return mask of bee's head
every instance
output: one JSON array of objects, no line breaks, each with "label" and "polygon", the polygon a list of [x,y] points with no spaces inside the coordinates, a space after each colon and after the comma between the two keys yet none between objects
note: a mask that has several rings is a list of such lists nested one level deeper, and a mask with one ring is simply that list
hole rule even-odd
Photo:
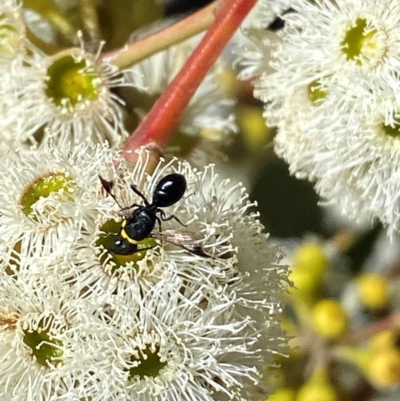
[{"label": "bee's head", "polygon": [[138,246],[137,244],[133,244],[128,241],[122,237],[123,236],[118,235],[113,243],[110,248],[110,251],[116,254],[123,255],[130,255],[138,251]]}]

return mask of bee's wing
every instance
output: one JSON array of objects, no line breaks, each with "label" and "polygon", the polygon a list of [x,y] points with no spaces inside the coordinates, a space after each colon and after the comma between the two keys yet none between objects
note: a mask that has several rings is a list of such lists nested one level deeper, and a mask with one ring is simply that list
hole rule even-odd
[{"label": "bee's wing", "polygon": [[166,230],[161,232],[153,232],[151,236],[154,238],[167,242],[186,250],[189,252],[198,256],[205,257],[209,258],[212,255],[207,254],[204,250],[202,246],[199,242],[199,238],[196,239],[194,233],[187,231]]}]

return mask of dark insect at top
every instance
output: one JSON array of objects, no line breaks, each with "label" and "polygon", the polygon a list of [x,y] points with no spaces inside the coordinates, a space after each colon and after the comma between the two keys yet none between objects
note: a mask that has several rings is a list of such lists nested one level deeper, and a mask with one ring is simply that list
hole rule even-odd
[{"label": "dark insect at top", "polygon": [[186,190],[186,180],[184,176],[178,173],[174,173],[166,176],[161,179],[156,186],[153,195],[152,205],[156,206],[157,208],[170,206],[178,202],[183,196]]},{"label": "dark insect at top", "polygon": [[[127,246],[126,241],[130,244],[135,245],[139,242],[150,236],[157,222],[161,232],[161,221],[165,221],[173,219],[184,225],[175,215],[166,216],[164,211],[160,208],[171,206],[180,200],[183,196],[186,190],[186,179],[182,174],[174,173],[162,178],[157,184],[154,190],[151,204],[145,197],[133,184],[129,187],[143,200],[144,205],[134,204],[126,208],[120,208],[124,211],[134,209],[127,214],[121,225],[121,229],[116,240],[113,249],[114,253],[128,254],[134,247]],[[114,184],[112,181],[108,181],[99,176],[102,184],[107,193],[119,204],[112,191]]]}]

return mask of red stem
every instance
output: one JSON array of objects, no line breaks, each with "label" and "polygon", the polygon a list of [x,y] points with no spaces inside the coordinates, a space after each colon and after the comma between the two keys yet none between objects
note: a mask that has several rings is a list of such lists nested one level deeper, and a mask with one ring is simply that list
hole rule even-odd
[{"label": "red stem", "polygon": [[122,154],[129,160],[134,161],[134,150],[140,147],[152,144],[162,149],[166,147],[180,119],[192,96],[234,33],[257,0],[221,0],[215,20],[180,72],[170,84],[156,102],[146,117],[123,145]]}]

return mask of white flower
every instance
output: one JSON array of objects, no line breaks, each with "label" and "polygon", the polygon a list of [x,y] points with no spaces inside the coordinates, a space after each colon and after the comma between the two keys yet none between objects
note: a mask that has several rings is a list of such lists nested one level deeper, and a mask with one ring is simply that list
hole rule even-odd
[{"label": "white flower", "polygon": [[100,60],[97,54],[91,54],[85,51],[82,44],[81,48],[72,49],[64,53],[60,53],[53,57],[49,57],[37,54],[31,72],[31,79],[25,83],[25,96],[30,96],[32,101],[27,105],[30,117],[27,129],[34,134],[41,128],[44,132],[44,137],[40,143],[46,143],[50,137],[54,143],[61,143],[67,140],[75,144],[83,142],[102,142],[106,140],[112,145],[118,145],[127,135],[122,119],[122,100],[112,92],[113,88],[124,86],[124,81],[117,67]]},{"label": "white flower", "polygon": [[[363,93],[363,100],[357,107],[365,107],[368,111],[375,108],[379,105],[381,97],[398,96],[399,90],[397,77],[400,30],[399,32],[400,9],[395,2],[370,0],[366,1],[319,1],[312,3],[301,0],[294,0],[290,6],[295,11],[285,13],[282,17],[285,23],[283,28],[277,32],[282,40],[272,45],[272,55],[269,68],[265,68],[256,85],[255,95],[266,103],[268,123],[275,124],[269,120],[280,119],[279,107],[284,107],[284,101],[277,105],[277,99],[284,99],[299,90],[310,90],[311,86],[319,86],[325,97],[334,94],[339,107],[353,97]],[[254,28],[261,40],[268,40],[268,34]],[[319,113],[329,116],[333,112],[321,107]],[[250,53],[248,59],[254,58]],[[271,72],[270,66],[276,71]],[[261,49],[263,57],[265,52]]]},{"label": "white flower", "polygon": [[[296,87],[319,80],[323,77],[332,85],[337,85],[343,92],[357,93],[359,87],[372,92],[372,102],[375,95],[389,91],[396,94],[399,88],[396,76],[399,66],[398,58],[400,33],[398,27],[400,16],[400,10],[396,2],[371,0],[365,1],[318,1],[313,3],[303,0],[293,1],[292,7],[295,11],[284,15],[285,24],[284,29],[278,32],[282,39],[282,45],[276,48],[273,64],[281,81],[281,91],[289,87]],[[268,77],[264,76],[263,82],[268,86]]]},{"label": "white flower", "polygon": [[3,115],[0,123],[1,135],[0,146],[6,150],[11,143],[13,148],[29,144],[46,144],[50,138],[55,143],[63,143],[67,140],[73,143],[88,142],[102,142],[107,139],[111,145],[117,145],[128,135],[123,123],[122,100],[111,90],[124,85],[124,79],[117,67],[99,60],[100,48],[97,54],[92,54],[84,50],[83,42],[80,34],[81,47],[61,52],[54,56],[46,56],[27,39],[25,23],[22,17],[22,5],[17,0],[5,0],[0,6],[0,70],[2,77],[0,84],[0,109]]},{"label": "white flower", "polygon": [[[248,331],[251,321],[247,318],[236,320],[232,312],[233,300],[229,300],[221,291],[218,306],[204,297],[201,292],[186,299],[177,289],[186,287],[182,279],[156,285],[146,293],[134,309],[125,309],[118,305],[112,305],[114,314],[110,321],[109,340],[99,345],[109,362],[107,367],[109,379],[105,394],[112,400],[136,398],[143,401],[150,397],[155,400],[213,400],[224,395],[230,398],[247,395],[246,383],[258,385],[258,373],[255,365],[254,351],[250,351],[250,344],[257,341],[257,334],[254,330],[252,337]],[[238,355],[242,356],[237,360]]]},{"label": "white flower", "polygon": [[[350,158],[348,146],[354,133],[359,129],[356,121],[362,113],[361,109],[357,111],[356,102],[352,103],[348,100],[339,106],[337,100],[340,96],[332,87],[332,93],[327,94],[316,85],[313,92],[309,89],[299,88],[293,93],[288,95],[283,99],[277,97],[266,109],[265,114],[268,121],[272,121],[278,126],[278,132],[275,138],[275,152],[288,162],[290,172],[300,178],[306,178],[315,182],[315,187],[318,193],[322,196],[324,205],[333,205],[338,206],[341,213],[359,224],[370,224],[374,218],[374,214],[368,203],[359,182],[354,169],[347,167],[361,161]],[[343,152],[342,159],[336,152]]]},{"label": "white flower", "polygon": [[81,47],[67,50],[50,57],[45,55],[39,50],[34,48],[27,42],[25,51],[30,50],[31,56],[17,69],[6,75],[7,84],[0,86],[0,90],[4,91],[5,99],[13,99],[12,105],[7,108],[8,114],[14,116],[11,123],[18,124],[17,129],[10,125],[15,133],[21,132],[26,140],[32,143],[46,144],[50,138],[53,142],[61,144],[69,141],[75,144],[83,142],[102,142],[106,140],[112,145],[118,145],[128,135],[123,123],[122,100],[111,90],[125,85],[123,77],[117,67],[100,60],[99,56],[101,48],[96,55],[85,51],[80,35]]},{"label": "white flower", "polygon": [[[398,151],[398,140],[388,127],[394,127],[397,123],[399,87],[398,74],[399,69],[400,9],[396,2],[371,0],[363,1],[316,1],[294,0],[290,6],[294,11],[283,14],[284,27],[277,32],[281,40],[274,43],[270,63],[255,82],[255,95],[265,103],[265,116],[268,124],[279,127],[274,146],[277,153],[287,161],[292,174],[315,181],[317,191],[332,204],[339,205],[343,213],[360,222],[378,217],[388,228],[390,233],[399,229],[397,202],[398,190],[396,182]],[[260,41],[269,39],[266,34],[254,27]],[[388,128],[382,130],[382,124]],[[254,59],[250,52],[249,59]]]},{"label": "white flower", "polygon": [[119,144],[127,135],[122,120],[122,101],[110,89],[124,85],[123,80],[116,67],[99,60],[98,54],[91,54],[85,51],[83,47],[63,52],[51,57],[45,55],[31,44],[25,36],[25,26],[21,16],[21,9],[19,2],[8,0],[1,6],[0,32],[2,40],[0,44],[0,69],[2,73],[2,80],[0,84],[0,108],[2,115],[0,126],[2,133],[1,146],[6,148],[11,142],[14,148],[22,146],[25,142],[46,144],[50,138],[57,143],[71,142],[75,143],[107,140],[113,145]]},{"label": "white flower", "polygon": [[93,196],[87,188],[98,183],[97,170],[105,163],[110,163],[112,159],[112,153],[99,146],[90,153],[87,147],[76,148],[70,153],[67,149],[63,152],[52,146],[47,146],[40,150],[35,149],[13,152],[9,152],[7,156],[0,161],[0,181],[2,188],[2,193],[0,201],[0,227],[1,249],[9,252],[17,247],[22,255],[51,253],[56,249],[68,249],[80,234],[81,229],[86,225],[84,216],[94,214]]},{"label": "white flower", "polygon": [[[102,362],[102,356],[94,346],[97,342],[96,337],[104,331],[102,322],[94,317],[95,307],[87,302],[82,301],[72,287],[68,288],[57,282],[56,277],[42,277],[39,281],[29,280],[19,275],[9,276],[1,274],[2,290],[0,297],[0,368],[2,372],[0,380],[0,394],[2,399],[12,401],[24,401],[29,399],[41,401],[58,400],[77,400],[87,395],[93,387],[98,387],[100,378],[92,367]],[[46,260],[33,261],[40,264]],[[25,271],[30,270],[27,265]]]},{"label": "white flower", "polygon": [[[361,109],[357,112],[346,112],[341,115],[340,121],[335,121],[332,117],[325,122],[332,128],[321,130],[316,127],[307,134],[314,139],[316,157],[314,157],[314,172],[318,177],[317,188],[321,194],[335,204],[339,204],[343,213],[353,218],[363,214],[378,217],[387,228],[389,234],[400,230],[399,209],[399,201],[400,187],[397,177],[399,173],[400,153],[399,115],[400,105],[394,99],[386,104],[386,111],[381,107],[367,113]],[[354,103],[359,104],[363,99],[356,99]],[[355,110],[357,105],[349,108]]]}]

